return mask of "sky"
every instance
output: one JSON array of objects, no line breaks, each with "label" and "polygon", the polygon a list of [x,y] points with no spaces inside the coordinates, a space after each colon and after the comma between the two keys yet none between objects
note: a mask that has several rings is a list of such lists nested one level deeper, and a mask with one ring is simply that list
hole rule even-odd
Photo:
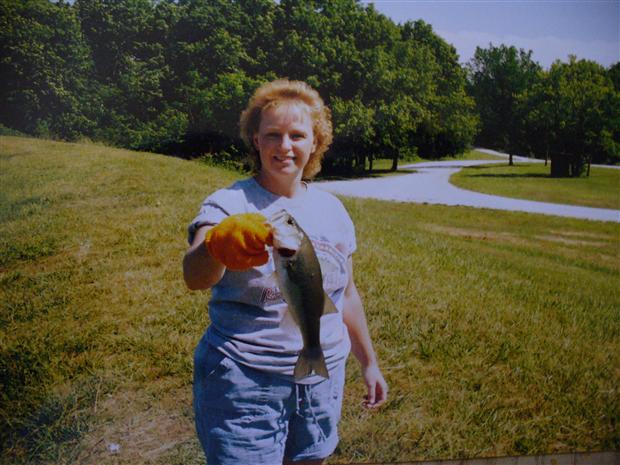
[{"label": "sky", "polygon": [[606,67],[620,60],[620,0],[433,0],[374,0],[363,4],[373,3],[376,9],[398,23],[420,19],[432,25],[435,32],[457,49],[461,63],[469,62],[477,46],[488,48],[490,42],[496,46],[503,44],[533,51],[532,58],[547,69],[556,59],[567,61],[570,54],[595,61]]}]

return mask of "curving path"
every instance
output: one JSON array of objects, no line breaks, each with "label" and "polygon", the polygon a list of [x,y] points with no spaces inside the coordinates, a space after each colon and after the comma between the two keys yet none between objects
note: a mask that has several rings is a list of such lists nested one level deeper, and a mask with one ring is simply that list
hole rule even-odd
[{"label": "curving path", "polygon": [[[494,163],[505,163],[505,160],[459,160],[461,161],[427,162],[404,166],[400,168],[416,168],[416,173],[380,178],[369,178],[357,180],[316,182],[315,186],[332,193],[347,196],[406,202],[437,204],[453,206],[463,206],[535,213],[602,221],[620,222],[620,210],[576,206],[508,198],[480,193],[459,188],[449,183],[450,176],[466,166]],[[540,162],[542,161],[513,156],[516,161]],[[489,150],[489,153],[503,155]]]}]

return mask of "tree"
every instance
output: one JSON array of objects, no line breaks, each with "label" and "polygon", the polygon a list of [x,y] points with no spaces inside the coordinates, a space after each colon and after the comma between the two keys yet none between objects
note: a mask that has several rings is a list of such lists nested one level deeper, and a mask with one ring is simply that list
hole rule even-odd
[{"label": "tree", "polygon": [[619,95],[605,69],[594,61],[578,60],[572,55],[567,63],[556,61],[550,68],[545,90],[547,99],[552,108],[553,131],[551,172],[553,176],[580,176],[589,172],[589,166],[592,160],[603,161],[614,161],[618,159],[618,139],[613,136],[618,134],[618,125],[620,118],[620,102]]},{"label": "tree", "polygon": [[100,127],[95,133],[95,137],[120,145],[140,149],[154,149],[166,140],[177,137],[187,124],[185,114],[169,105],[164,93],[171,78],[166,58],[166,52],[169,35],[169,24],[174,21],[174,5],[167,3],[155,4],[149,0],[76,0],[74,7],[80,19],[82,31],[92,50],[97,91],[105,111],[100,120]]},{"label": "tree", "polygon": [[541,69],[540,65],[531,59],[532,51],[525,52],[522,48],[518,50],[513,46],[501,45],[497,47],[490,44],[488,50],[477,47],[474,56],[467,66],[469,82],[469,92],[473,97],[476,103],[476,107],[480,115],[481,131],[478,137],[478,142],[483,145],[508,151],[510,155],[509,164],[513,165],[512,154],[522,148],[523,124],[524,115],[519,113],[518,96],[536,83]]},{"label": "tree", "polygon": [[614,88],[616,92],[620,92],[620,62],[618,62],[608,68],[607,73],[613,84]]},{"label": "tree", "polygon": [[7,84],[1,89],[0,122],[25,132],[75,138],[84,135],[120,146],[191,156],[214,152],[241,154],[237,123],[239,113],[258,83],[280,77],[304,80],[317,89],[334,112],[335,139],[325,164],[328,168],[364,169],[368,158],[372,164],[375,157],[391,158],[395,170],[399,160],[422,151],[429,157],[461,152],[471,142],[476,125],[472,112],[472,100],[464,92],[464,76],[455,50],[421,21],[401,26],[357,0],[131,0],[75,0],[72,4],[38,0],[0,0],[1,75]]},{"label": "tree", "polygon": [[364,105],[358,97],[352,100],[346,100],[336,97],[331,100],[331,107],[335,142],[330,150],[325,164],[327,169],[342,173],[349,173],[355,170],[364,172],[367,157],[370,162],[370,171],[372,167],[374,154],[374,143],[376,135],[375,128],[375,110]]},{"label": "tree", "polygon": [[515,104],[519,107],[519,113],[524,115],[522,122],[524,126],[524,135],[523,142],[527,152],[530,156],[539,157],[544,154],[545,162],[545,166],[548,164],[550,155],[551,145],[555,138],[556,125],[554,123],[556,118],[555,103],[551,95],[549,84],[548,73],[541,70],[539,73],[539,77],[534,85],[519,95]]},{"label": "tree", "polygon": [[82,134],[89,134],[93,129],[97,103],[90,92],[89,82],[92,66],[87,45],[83,39],[75,12],[70,5],[63,3],[51,3],[45,0],[27,0],[20,2],[0,0],[0,81],[0,123],[26,133],[70,139]]},{"label": "tree", "polygon": [[397,170],[398,159],[402,157],[408,157],[417,154],[413,142],[413,137],[419,123],[424,117],[424,109],[419,105],[409,96],[403,96],[395,101],[385,102],[381,103],[376,111],[376,122],[377,144],[384,154],[392,159],[391,171]]},{"label": "tree", "polygon": [[428,95],[425,105],[428,109],[427,118],[420,124],[414,140],[420,153],[429,158],[434,158],[461,153],[471,144],[478,127],[478,118],[475,112],[474,100],[466,94],[466,73],[460,65],[455,48],[433,32],[432,26],[419,19],[413,23],[407,22],[402,27],[402,35],[404,40],[411,41],[416,48],[427,47],[431,53],[431,57],[424,59],[427,63],[431,60],[436,64],[429,69],[434,87],[432,94]]}]

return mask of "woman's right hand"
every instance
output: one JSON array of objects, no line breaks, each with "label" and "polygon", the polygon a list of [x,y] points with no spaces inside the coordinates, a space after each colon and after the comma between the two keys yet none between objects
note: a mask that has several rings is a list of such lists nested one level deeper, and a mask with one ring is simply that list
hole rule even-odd
[{"label": "woman's right hand", "polygon": [[227,268],[234,271],[241,271],[256,266],[264,265],[270,259],[265,246],[273,244],[273,234],[266,217],[258,213],[235,214],[226,218],[220,223],[206,232],[205,244],[210,255],[220,262]]}]

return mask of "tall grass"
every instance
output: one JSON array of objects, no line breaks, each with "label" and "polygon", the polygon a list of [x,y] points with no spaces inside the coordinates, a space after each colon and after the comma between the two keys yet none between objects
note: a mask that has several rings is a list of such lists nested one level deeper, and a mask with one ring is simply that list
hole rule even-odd
[{"label": "tall grass", "polygon": [[[517,213],[344,199],[357,227],[358,249],[354,257],[356,281],[365,302],[369,323],[391,390],[389,404],[374,414],[359,408],[364,390],[354,361],[350,359],[341,431],[342,441],[332,463],[587,450],[616,449],[620,446],[618,387],[619,383],[620,233],[619,225]],[[193,430],[191,404],[192,351],[208,322],[206,310],[207,293],[191,293],[183,286],[180,265],[185,248],[185,228],[205,196],[239,175],[193,162],[91,145],[73,144],[0,136],[0,280],[1,284],[0,335],[0,422],[2,463],[201,463],[202,456]],[[112,454],[110,444],[120,444],[120,452]]]}]

